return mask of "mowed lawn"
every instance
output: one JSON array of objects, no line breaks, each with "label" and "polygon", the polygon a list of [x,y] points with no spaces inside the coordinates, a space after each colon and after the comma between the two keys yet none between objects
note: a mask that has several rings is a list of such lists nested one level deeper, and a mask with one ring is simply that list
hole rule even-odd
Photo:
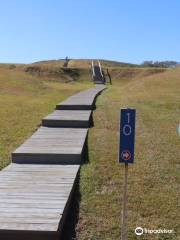
[{"label": "mowed lawn", "polygon": [[49,81],[43,81],[43,80],[24,72],[16,70],[11,70],[0,67],[0,72],[0,139],[0,169],[7,165],[11,160],[11,152],[13,151],[30,136],[38,128],[41,123],[41,119],[49,113],[53,111],[57,103],[81,90],[88,88],[92,86],[89,82],[79,83],[65,83]]},{"label": "mowed lawn", "polygon": [[[136,149],[135,163],[129,166],[128,187],[128,240],[141,239],[170,239],[175,240],[180,239],[179,197],[180,181],[180,138],[177,132],[177,128],[180,121],[180,68],[155,75],[140,78],[136,78],[126,81],[118,79],[98,98],[96,111],[94,113],[94,120],[95,126],[89,131],[89,163],[82,166],[80,177],[80,194],[81,198],[79,219],[76,230],[78,240],[115,240],[120,238],[122,200],[124,169],[124,164],[117,164],[118,148],[118,137],[119,109],[126,107],[137,108]],[[134,229],[137,227],[143,227],[149,229],[173,229],[175,234],[144,235],[139,238],[135,236]]]}]

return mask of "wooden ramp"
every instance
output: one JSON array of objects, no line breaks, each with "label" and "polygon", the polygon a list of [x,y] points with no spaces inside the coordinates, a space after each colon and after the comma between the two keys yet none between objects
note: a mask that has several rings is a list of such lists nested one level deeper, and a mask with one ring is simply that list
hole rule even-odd
[{"label": "wooden ramp", "polygon": [[83,153],[85,146],[88,129],[64,128],[56,128],[40,127],[30,138],[12,153],[12,162],[17,163],[28,163],[51,164],[80,164],[82,159]]},{"label": "wooden ramp", "polygon": [[105,88],[105,86],[103,85],[99,85],[94,88],[92,88],[88,90],[81,92],[70,97],[66,100],[62,102],[57,105],[56,104],[56,109],[59,110],[91,110],[95,109],[95,102],[96,98]]},{"label": "wooden ramp", "polygon": [[50,240],[59,239],[66,213],[72,194],[74,183],[79,170],[79,165],[43,165],[21,164],[10,164],[8,167],[1,171],[0,178],[0,239],[3,240],[42,240]]},{"label": "wooden ramp", "polygon": [[66,110],[57,110],[42,120],[43,126],[38,129],[34,134],[12,153],[12,163],[6,168],[0,172],[0,240],[60,240],[64,223],[79,169],[85,157],[86,149],[86,142],[88,131],[90,125],[92,113],[87,109],[93,109],[95,105],[95,98],[106,86],[99,86],[77,94],[57,106]]},{"label": "wooden ramp", "polygon": [[91,125],[92,127],[92,115],[91,111],[81,110],[82,111],[76,110],[77,111],[71,110],[55,110],[54,112],[50,114],[42,120],[42,125],[48,127],[58,127],[81,128],[89,128]]}]

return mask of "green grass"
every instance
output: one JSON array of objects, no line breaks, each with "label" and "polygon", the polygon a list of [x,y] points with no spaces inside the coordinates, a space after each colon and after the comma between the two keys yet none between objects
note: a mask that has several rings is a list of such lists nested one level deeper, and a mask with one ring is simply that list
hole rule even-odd
[{"label": "green grass", "polygon": [[[180,238],[178,213],[179,171],[180,140],[176,130],[180,119],[180,69],[170,70],[127,68],[114,68],[110,69],[112,76],[113,83],[97,100],[97,109],[94,113],[94,127],[90,129],[88,141],[89,149],[89,163],[82,166],[80,176],[80,192],[81,196],[79,218],[76,230],[78,240],[113,240],[120,239],[120,233],[122,201],[123,178],[124,166],[117,163],[119,109],[123,107],[133,107],[137,109],[136,148],[135,164],[129,167],[128,190],[128,240],[137,239],[134,233],[135,227],[140,226],[148,228],[165,228],[174,229],[175,235],[159,235],[147,236],[139,239],[155,239],[162,240],[169,239],[176,240]],[[76,92],[91,87],[87,70],[77,69],[80,77],[75,81],[66,81],[70,77],[59,74],[53,78],[44,72],[41,76],[24,72],[25,65],[14,68],[10,65],[0,65],[0,102],[1,106],[0,113],[0,169],[10,163],[10,154],[15,149],[37,129],[41,122],[41,118],[52,112],[56,104]]]},{"label": "green grass", "polygon": [[[129,166],[128,191],[128,240],[141,239],[170,239],[175,240],[180,238],[180,223],[178,213],[178,200],[180,176],[180,164],[179,160],[180,152],[180,139],[177,133],[177,127],[180,120],[180,70],[170,70],[161,74],[129,80],[117,79],[111,87],[98,98],[97,105],[97,109],[94,113],[94,118],[95,126],[90,130],[89,137],[89,156],[90,162],[81,168],[80,185],[81,202],[80,205],[80,218],[76,229],[78,240],[96,239],[97,240],[111,240],[120,239],[120,233],[123,183],[124,165],[117,164],[118,136],[118,127],[119,109],[125,107],[133,107],[137,109],[136,150],[135,164]],[[165,228],[170,229],[174,229],[175,234],[171,235],[155,235],[136,238],[133,230],[138,226],[145,227],[151,229]]]},{"label": "green grass", "polygon": [[49,113],[52,112],[56,104],[71,95],[75,93],[91,86],[91,84],[87,82],[82,83],[74,82],[66,84],[64,83],[43,80],[24,72],[5,69],[0,69],[0,116],[0,170],[9,163],[11,159],[11,152],[14,150],[38,128],[41,123],[41,119]]}]

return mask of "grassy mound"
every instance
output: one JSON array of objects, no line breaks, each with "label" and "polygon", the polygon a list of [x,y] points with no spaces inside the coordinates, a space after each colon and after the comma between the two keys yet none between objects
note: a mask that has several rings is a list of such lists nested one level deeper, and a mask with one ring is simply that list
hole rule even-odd
[{"label": "grassy mound", "polygon": [[177,128],[180,118],[180,69],[166,71],[156,75],[144,76],[132,78],[127,81],[120,78],[99,97],[97,103],[97,109],[94,114],[95,127],[90,130],[89,139],[89,164],[84,165],[81,169],[80,184],[79,192],[81,197],[79,221],[77,227],[77,239],[83,240],[88,239],[120,239],[120,232],[122,201],[124,166],[117,163],[118,135],[118,127],[119,109],[125,107],[133,107],[137,109],[136,150],[135,164],[129,167],[128,192],[128,239],[131,240],[137,239],[134,233],[134,229],[138,226],[145,227],[151,229],[174,229],[175,235],[169,235],[165,234],[141,237],[141,239],[179,239],[180,235],[179,230],[180,229],[177,211],[180,176],[179,169],[180,140],[177,132]]},{"label": "grassy mound", "polygon": [[[94,113],[94,120],[95,126],[89,131],[89,162],[81,167],[79,192],[81,199],[79,205],[79,219],[76,229],[76,236],[78,240],[97,239],[114,240],[120,238],[120,225],[122,202],[123,174],[123,166],[117,163],[119,109],[123,107],[133,107],[137,109],[136,150],[135,164],[130,167],[128,183],[128,240],[137,239],[134,233],[135,227],[139,226],[151,229],[161,228],[174,229],[175,235],[157,235],[141,237],[141,239],[171,239],[176,240],[180,235],[178,231],[180,229],[177,212],[179,183],[179,137],[176,132],[180,117],[180,69],[161,69],[111,66],[109,68],[113,84],[97,99],[97,109]],[[10,161],[10,153],[34,132],[41,122],[41,118],[45,116],[54,109],[54,106],[65,98],[77,92],[94,85],[90,81],[89,68],[75,68],[75,66],[64,69],[55,61],[28,65],[0,64],[0,102],[1,106],[0,113],[0,137],[0,168],[6,166]]]}]

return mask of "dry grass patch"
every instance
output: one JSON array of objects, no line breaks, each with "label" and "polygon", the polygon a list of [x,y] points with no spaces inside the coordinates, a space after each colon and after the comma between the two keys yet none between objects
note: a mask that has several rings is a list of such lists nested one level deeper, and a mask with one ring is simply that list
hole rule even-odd
[{"label": "dry grass patch", "polygon": [[83,83],[70,83],[68,84],[55,82],[44,80],[39,78],[17,70],[10,70],[2,68],[0,70],[0,106],[1,104],[0,113],[0,126],[1,124],[0,133],[0,169],[7,165],[10,161],[11,157],[11,152],[27,139],[39,126],[41,123],[41,119],[54,109],[55,105],[59,102],[71,95],[75,94],[77,92],[87,88],[91,86],[89,82]]}]

